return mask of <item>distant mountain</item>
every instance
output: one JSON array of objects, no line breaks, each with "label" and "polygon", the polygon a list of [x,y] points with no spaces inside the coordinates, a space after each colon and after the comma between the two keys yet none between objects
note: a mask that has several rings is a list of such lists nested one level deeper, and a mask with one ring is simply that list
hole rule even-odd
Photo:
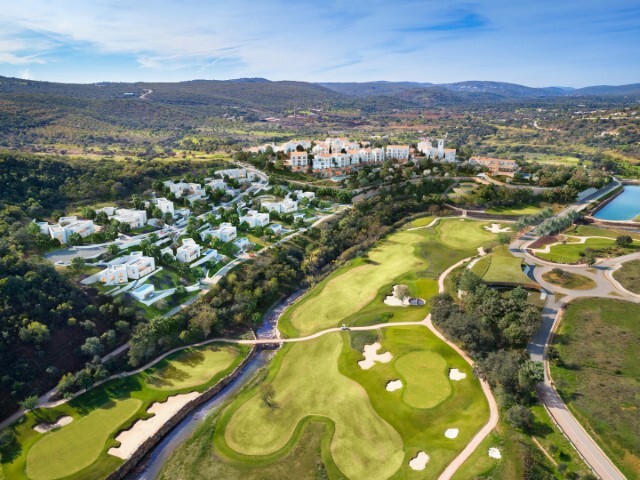
[{"label": "distant mountain", "polygon": [[535,88],[511,83],[487,81],[466,81],[456,83],[444,84],[441,86],[454,91],[459,91],[473,93],[487,93],[506,98],[529,98],[555,96],[562,95],[566,93],[563,89],[556,87]]},{"label": "distant mountain", "polygon": [[397,82],[376,81],[372,82],[337,82],[319,83],[317,84],[339,93],[347,95],[364,97],[373,96],[392,96],[405,91],[421,87],[426,87],[434,85],[430,83],[410,82]]},{"label": "distant mountain", "polygon": [[640,96],[640,83],[631,84],[616,86],[603,85],[586,87],[574,90],[568,93],[569,95],[576,96],[630,96],[628,95],[636,96]]}]

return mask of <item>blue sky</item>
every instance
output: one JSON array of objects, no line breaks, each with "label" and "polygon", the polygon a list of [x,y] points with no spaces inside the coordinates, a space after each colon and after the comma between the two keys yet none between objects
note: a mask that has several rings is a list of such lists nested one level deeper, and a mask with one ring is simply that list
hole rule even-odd
[{"label": "blue sky", "polygon": [[243,77],[264,77],[274,80],[330,81],[408,80],[441,83],[467,80],[497,80],[536,86],[579,86],[640,82],[640,2],[636,0],[522,0],[477,2],[438,0],[331,0],[325,1],[297,0],[0,0],[0,75],[54,81],[87,83],[101,81],[174,81],[196,79],[225,79]]}]

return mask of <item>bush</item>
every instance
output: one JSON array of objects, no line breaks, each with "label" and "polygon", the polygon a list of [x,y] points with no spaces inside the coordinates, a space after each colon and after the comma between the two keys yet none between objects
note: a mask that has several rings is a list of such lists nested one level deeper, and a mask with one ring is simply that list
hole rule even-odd
[{"label": "bush", "polygon": [[514,427],[521,430],[528,432],[533,425],[534,421],[534,417],[532,412],[527,408],[521,405],[515,405],[508,410],[506,414],[507,421]]}]

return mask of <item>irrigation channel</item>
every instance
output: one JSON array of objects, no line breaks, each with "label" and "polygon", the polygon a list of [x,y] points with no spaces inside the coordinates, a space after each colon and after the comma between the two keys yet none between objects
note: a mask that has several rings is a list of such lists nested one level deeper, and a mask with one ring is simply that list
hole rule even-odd
[{"label": "irrigation channel", "polygon": [[[275,354],[275,350],[261,350],[245,365],[236,378],[232,381],[215,396],[192,411],[155,446],[142,460],[136,469],[126,476],[126,480],[150,480],[157,478],[163,466],[175,449],[188,440],[196,429],[206,418],[210,413],[218,408],[226,401],[234,396],[242,389],[258,370],[268,364]],[[279,302],[266,313],[262,324],[256,331],[257,338],[275,338],[279,336],[277,325],[278,319],[287,308],[305,292],[298,291]]]}]

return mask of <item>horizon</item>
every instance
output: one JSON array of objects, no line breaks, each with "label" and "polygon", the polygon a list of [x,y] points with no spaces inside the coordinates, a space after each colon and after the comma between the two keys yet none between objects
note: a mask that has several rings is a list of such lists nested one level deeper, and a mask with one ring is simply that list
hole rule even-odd
[{"label": "horizon", "polygon": [[383,1],[346,3],[334,0],[323,6],[307,0],[292,2],[268,0],[257,5],[247,0],[208,5],[189,0],[176,4],[167,1],[127,3],[120,0],[107,0],[96,5],[78,0],[60,1],[26,0],[3,6],[0,34],[0,75],[24,79],[66,83],[100,83],[174,82],[201,79],[267,78],[273,81],[338,82],[408,81],[440,84],[460,82],[459,78],[498,78],[502,82],[534,87],[562,86],[576,88],[598,85],[627,85],[640,80],[640,65],[629,59],[640,58],[640,5],[629,0],[615,0],[605,5],[596,0],[560,2],[545,1],[522,5],[497,0],[475,3],[457,0],[446,5],[414,0],[402,0],[391,5]]}]

